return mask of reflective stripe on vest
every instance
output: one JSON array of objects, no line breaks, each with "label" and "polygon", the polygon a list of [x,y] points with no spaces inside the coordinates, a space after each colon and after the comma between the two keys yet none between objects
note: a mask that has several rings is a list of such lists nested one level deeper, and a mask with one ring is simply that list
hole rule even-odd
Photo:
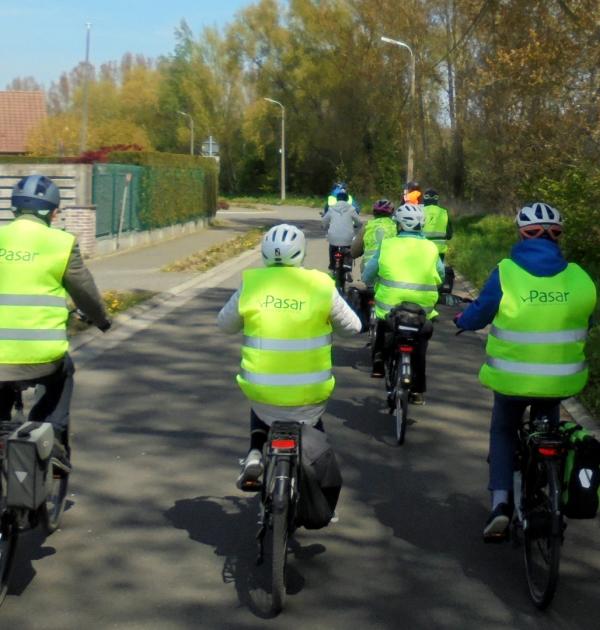
[{"label": "reflective stripe on vest", "polygon": [[244,346],[265,350],[274,351],[302,351],[315,349],[330,345],[333,342],[331,334],[318,337],[306,339],[289,339],[285,340],[279,339],[273,339],[244,336]]},{"label": "reflective stripe on vest", "polygon": [[418,291],[437,291],[437,285],[418,284],[414,283],[402,282],[383,279],[378,277],[377,282],[382,285],[389,287],[401,289],[413,290]]},{"label": "reflective stripe on vest", "polygon": [[68,315],[66,298],[67,294],[63,284],[63,279],[76,238],[67,232],[49,227],[41,222],[23,217],[0,229],[0,327],[0,365],[34,365],[54,362],[63,357],[68,349],[66,328]]},{"label": "reflective stripe on vest", "polygon": [[425,310],[429,319],[437,315],[434,307],[438,299],[437,285],[442,282],[437,270],[439,254],[435,245],[426,239],[411,236],[384,239],[381,244],[378,265],[378,277],[375,287],[375,296],[376,316],[381,319],[394,307],[404,301],[416,303]]},{"label": "reflective stripe on vest", "polygon": [[325,383],[332,378],[332,374],[331,370],[327,370],[319,372],[287,374],[261,374],[250,372],[242,369],[240,373],[241,377],[246,381],[258,385],[264,385],[278,387],[285,386],[310,385],[320,383]]},{"label": "reflective stripe on vest", "polygon": [[588,372],[584,351],[588,323],[595,306],[595,288],[589,276],[577,265],[570,263],[563,271],[551,276],[534,276],[509,259],[504,259],[498,266],[502,297],[487,340],[486,349],[487,359],[480,371],[480,381],[486,386],[499,393],[510,396],[556,398],[564,398],[578,394],[587,382]]},{"label": "reflective stripe on vest", "polygon": [[17,340],[26,341],[67,341],[67,335],[66,330],[46,330],[30,329],[16,328],[12,329],[8,328],[0,328],[0,341],[13,341]]},{"label": "reflective stripe on vest", "polygon": [[587,329],[569,330],[564,331],[540,333],[532,332],[519,332],[500,329],[495,326],[491,326],[490,335],[502,340],[525,344],[539,344],[546,343],[550,344],[559,343],[565,343],[577,341],[584,341],[587,337]]},{"label": "reflective stripe on vest", "polygon": [[[375,305],[381,309],[386,311],[387,312],[391,311],[395,306],[398,306],[398,304],[391,305],[377,300],[375,300]],[[433,307],[422,307],[424,311],[428,314],[432,312],[434,310]]]},{"label": "reflective stripe on vest", "polygon": [[58,307],[65,308],[68,306],[65,298],[55,296],[37,295],[6,294],[4,295],[0,295],[0,306],[33,306],[31,307],[41,306]]},{"label": "reflective stripe on vest", "polygon": [[577,374],[582,372],[588,367],[585,361],[576,363],[566,364],[555,364],[535,363],[517,362],[488,357],[486,362],[489,366],[503,371],[526,375],[553,376],[568,376]]},{"label": "reflective stripe on vest", "polygon": [[318,404],[329,398],[334,386],[331,355],[332,329],[330,317],[335,287],[332,279],[320,271],[289,267],[271,267],[244,271],[239,303],[239,313],[244,321],[244,340],[241,369],[236,380],[244,393],[251,401],[278,406],[298,406]]}]

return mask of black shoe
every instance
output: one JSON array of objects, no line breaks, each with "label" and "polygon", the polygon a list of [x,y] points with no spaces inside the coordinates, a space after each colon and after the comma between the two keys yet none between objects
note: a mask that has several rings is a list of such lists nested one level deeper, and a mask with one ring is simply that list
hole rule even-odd
[{"label": "black shoe", "polygon": [[411,404],[418,405],[420,406],[425,404],[425,400],[424,395],[423,393],[413,392],[411,392],[409,397],[409,401]]},{"label": "black shoe", "polygon": [[384,364],[383,360],[377,360],[373,362],[371,377],[374,378],[383,378],[385,375],[385,371]]},{"label": "black shoe", "polygon": [[486,522],[483,533],[484,542],[502,542],[508,539],[509,526],[512,514],[512,511],[507,503],[500,503],[490,514]]}]

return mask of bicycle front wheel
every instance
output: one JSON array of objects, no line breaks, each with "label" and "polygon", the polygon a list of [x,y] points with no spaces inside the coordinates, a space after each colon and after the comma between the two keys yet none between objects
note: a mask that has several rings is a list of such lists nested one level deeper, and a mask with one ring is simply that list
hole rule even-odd
[{"label": "bicycle front wheel", "polygon": [[525,481],[524,494],[524,549],[527,580],[531,599],[539,609],[545,609],[550,603],[555,593],[558,581],[563,524],[562,515],[560,511],[560,481],[557,460],[542,460],[535,463]]},{"label": "bicycle front wheel", "polygon": [[8,585],[14,560],[18,536],[18,529],[14,520],[10,514],[5,512],[0,518],[0,605],[4,600],[8,589]]}]

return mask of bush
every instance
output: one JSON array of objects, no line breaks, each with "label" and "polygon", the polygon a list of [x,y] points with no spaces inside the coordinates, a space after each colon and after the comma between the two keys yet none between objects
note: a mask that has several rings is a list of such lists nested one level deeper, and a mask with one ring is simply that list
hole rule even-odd
[{"label": "bush", "polygon": [[112,163],[137,165],[144,167],[140,187],[140,220],[145,228],[156,228],[214,215],[217,208],[217,192],[218,166],[214,159],[186,155],[152,152],[135,151],[131,152],[113,152],[108,155],[108,161]]}]

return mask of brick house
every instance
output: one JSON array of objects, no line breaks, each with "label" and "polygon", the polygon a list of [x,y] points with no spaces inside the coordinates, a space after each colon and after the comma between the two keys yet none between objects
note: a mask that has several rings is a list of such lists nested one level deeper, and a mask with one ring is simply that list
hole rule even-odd
[{"label": "brick house", "polygon": [[0,154],[24,154],[26,150],[27,135],[35,126],[47,116],[44,93],[40,91],[0,91]]}]

